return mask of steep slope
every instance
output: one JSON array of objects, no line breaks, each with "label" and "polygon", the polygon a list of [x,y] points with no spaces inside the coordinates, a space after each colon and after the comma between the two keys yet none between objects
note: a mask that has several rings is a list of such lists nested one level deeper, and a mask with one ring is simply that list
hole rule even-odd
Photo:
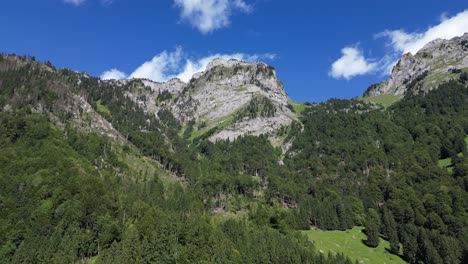
[{"label": "steep slope", "polygon": [[247,134],[252,135],[268,134],[272,137],[274,132],[284,126],[288,126],[295,118],[294,114],[288,107],[288,98],[281,83],[277,78],[274,68],[263,63],[247,63],[235,60],[216,59],[210,63],[205,71],[194,78],[184,90],[173,107],[175,115],[184,122],[192,120],[206,122],[207,130],[221,125],[225,126],[217,131],[212,131],[211,140],[234,139],[241,135]]},{"label": "steep slope", "polygon": [[[235,147],[236,156],[220,155],[215,151],[223,146],[204,141],[206,152],[190,156],[186,154],[196,150],[183,148],[186,144],[168,122],[169,118],[159,113],[157,119],[152,111],[144,111],[145,104],[135,103],[133,96],[140,101],[144,93],[153,93],[152,88],[145,88],[144,80],[134,80],[114,84],[67,70],[57,70],[51,66],[38,63],[31,58],[1,55],[0,61],[0,215],[0,263],[7,263],[221,263],[317,263],[323,258],[314,252],[312,244],[296,232],[282,227],[282,231],[270,227],[268,216],[257,216],[255,222],[246,217],[236,217],[231,220],[217,218],[210,215],[213,195],[218,194],[217,204],[225,203],[220,197],[237,201],[240,207],[245,207],[245,199],[253,200],[253,191],[261,192],[259,177],[268,177],[268,166],[278,166],[274,150],[265,137],[249,137],[240,139],[236,146],[232,143],[222,142],[229,148]],[[164,184],[161,176],[165,173],[155,160],[160,160],[169,171],[178,172],[182,163],[190,181],[184,188],[178,183]],[[209,160],[207,151],[233,165],[230,172],[218,161]],[[327,259],[334,263],[350,263],[344,256],[331,256]],[[122,141],[111,139],[114,132]],[[149,156],[135,161],[142,154]]]},{"label": "steep slope", "polygon": [[182,124],[188,128],[192,138],[202,136],[214,141],[228,139],[232,140],[242,135],[259,135],[266,134],[271,138],[277,137],[276,133],[283,127],[287,126],[297,119],[289,104],[290,99],[285,93],[283,85],[277,78],[274,68],[263,63],[250,63],[234,60],[216,59],[209,63],[205,71],[198,73],[186,84],[176,78],[164,83],[157,83],[146,80],[109,81],[110,84],[120,86],[131,84],[131,89],[125,94],[147,111],[160,115],[169,112]]},{"label": "steep slope", "polygon": [[427,44],[414,55],[410,53],[404,54],[393,68],[390,79],[381,83],[370,86],[365,93],[365,96],[375,96],[387,94],[397,96],[403,96],[408,93],[414,93],[425,92],[438,87],[438,85],[451,79],[457,79],[462,71],[467,71],[468,65],[468,32],[462,36],[448,40],[438,39]]},{"label": "steep slope", "polygon": [[86,99],[86,92],[78,87],[82,84],[87,81],[90,77],[86,75],[82,75],[66,70],[58,71],[54,69],[52,65],[47,65],[36,62],[30,58],[14,56],[0,55],[0,109],[7,112],[25,107],[29,107],[32,112],[44,114],[48,115],[54,122],[57,125],[63,129],[66,123],[72,124],[80,130],[84,132],[96,132],[121,142],[125,141],[124,137],[115,129],[111,123],[93,109]]}]

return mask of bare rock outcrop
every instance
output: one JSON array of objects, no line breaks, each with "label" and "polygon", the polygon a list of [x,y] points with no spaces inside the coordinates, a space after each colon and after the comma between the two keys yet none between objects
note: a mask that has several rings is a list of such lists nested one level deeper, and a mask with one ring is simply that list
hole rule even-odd
[{"label": "bare rock outcrop", "polygon": [[210,137],[211,141],[222,140],[231,140],[243,135],[256,135],[267,134],[274,137],[276,131],[297,119],[296,115],[290,110],[289,99],[282,84],[277,78],[274,68],[264,63],[250,63],[237,60],[227,60],[220,58],[212,60],[203,72],[197,73],[193,76],[189,83],[184,83],[176,78],[164,83],[158,83],[147,80],[138,80],[120,81],[126,84],[133,81],[132,88],[127,91],[126,95],[149,112],[157,113],[163,109],[167,109],[183,124],[204,124],[199,134],[210,131],[214,133]]},{"label": "bare rock outcrop", "polygon": [[451,79],[456,78],[460,70],[468,67],[468,32],[463,35],[449,40],[439,39],[434,40],[428,43],[414,55],[410,53],[403,55],[393,69],[389,80],[376,85],[371,86],[365,93],[366,96],[375,96],[383,94],[391,94],[399,96],[405,95],[408,92],[414,92],[427,91],[435,88],[441,83]]}]

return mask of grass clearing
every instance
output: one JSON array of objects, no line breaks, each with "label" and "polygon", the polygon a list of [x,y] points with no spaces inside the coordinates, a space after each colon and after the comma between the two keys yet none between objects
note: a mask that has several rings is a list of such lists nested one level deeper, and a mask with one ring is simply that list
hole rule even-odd
[{"label": "grass clearing", "polygon": [[[226,117],[223,117],[209,124],[205,127],[199,130],[195,130],[190,137],[190,140],[194,140],[200,137],[211,130],[215,128],[219,131],[220,131],[232,124],[234,120],[235,114],[235,113],[231,115]],[[212,125],[215,124],[214,126]]]},{"label": "grass clearing", "polygon": [[313,229],[302,232],[307,235],[310,240],[314,242],[315,248],[318,252],[322,252],[326,255],[330,251],[333,253],[343,253],[353,261],[357,261],[360,263],[387,263],[385,264],[394,263],[407,263],[397,255],[392,254],[387,251],[390,247],[389,242],[381,239],[378,248],[373,248],[367,247],[363,242],[367,237],[362,231],[364,227],[354,227],[353,229],[344,231],[326,231]]},{"label": "grass clearing", "polygon": [[172,184],[178,181],[168,172],[164,170],[160,164],[156,161],[148,157],[137,155],[139,154],[128,152],[130,153],[122,153],[121,155],[123,160],[125,164],[127,164],[130,172],[133,177],[141,181],[152,177],[156,175],[162,182],[166,187],[171,184]]},{"label": "grass clearing", "polygon": [[[440,168],[447,169],[451,174],[453,171],[453,166],[451,158],[447,158],[438,161],[438,165]],[[468,137],[467,135],[464,139],[464,140],[466,144],[468,149]],[[464,153],[459,153],[458,156],[462,156],[463,154]]]},{"label": "grass clearing", "polygon": [[293,111],[297,114],[299,115],[300,114],[309,106],[304,103],[298,102],[296,102],[290,101],[290,103],[293,107]]},{"label": "grass clearing", "polygon": [[451,174],[453,171],[451,160],[451,158],[445,158],[447,159],[443,159],[438,161],[438,165],[440,168],[444,168],[448,170]]},{"label": "grass clearing", "polygon": [[370,102],[381,105],[385,108],[387,108],[393,104],[401,100],[401,97],[395,95],[387,94],[382,94],[382,95],[367,97],[363,97],[359,99],[366,102]]},{"label": "grass clearing", "polygon": [[106,106],[102,105],[101,100],[98,100],[96,103],[97,111],[102,114],[107,115],[109,115],[110,117],[111,113],[110,111]]}]

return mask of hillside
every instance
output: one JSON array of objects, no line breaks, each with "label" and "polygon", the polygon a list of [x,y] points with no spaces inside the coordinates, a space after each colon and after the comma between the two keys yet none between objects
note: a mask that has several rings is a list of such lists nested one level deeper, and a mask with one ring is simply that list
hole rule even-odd
[{"label": "hillside", "polygon": [[[398,259],[396,255],[410,263],[465,263],[468,255],[468,164],[466,139],[468,132],[468,81],[462,73],[456,73],[433,89],[416,92],[405,83],[403,97],[384,108],[362,100],[331,100],[318,104],[298,105],[290,102],[273,68],[262,63],[216,60],[187,83],[174,79],[162,84],[140,79],[103,81],[89,75],[55,67],[49,63],[41,63],[28,56],[0,55],[0,215],[0,263],[59,263],[70,262],[117,263],[350,263],[358,258],[353,253],[322,255],[302,231],[315,228],[325,231],[365,228],[366,239],[358,246],[368,248],[379,247],[380,236],[388,240],[390,258]],[[439,160],[451,159],[452,174],[439,166]]]}]

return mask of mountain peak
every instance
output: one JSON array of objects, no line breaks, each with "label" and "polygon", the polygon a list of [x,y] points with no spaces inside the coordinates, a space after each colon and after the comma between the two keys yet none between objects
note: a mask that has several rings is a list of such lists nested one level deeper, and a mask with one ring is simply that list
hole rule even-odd
[{"label": "mountain peak", "polygon": [[274,137],[273,133],[283,126],[288,125],[296,118],[294,114],[288,107],[289,98],[285,93],[283,85],[277,78],[274,68],[261,62],[250,63],[233,59],[227,60],[220,57],[210,62],[205,71],[195,76],[176,99],[172,111],[178,119],[185,123],[193,122],[203,123],[207,126],[199,133],[208,132],[210,140],[233,139],[241,135],[250,134],[255,135],[268,134]]},{"label": "mountain peak", "polygon": [[195,74],[188,83],[175,79],[162,83],[158,83],[147,80],[134,80],[134,83],[126,93],[127,97],[136,102],[148,112],[157,114],[161,111],[168,111],[173,114],[177,121],[195,131],[191,137],[205,137],[213,141],[227,139],[234,139],[242,135],[256,135],[267,134],[272,138],[276,138],[276,133],[281,128],[290,124],[297,118],[290,108],[289,99],[281,82],[277,79],[275,69],[267,64],[259,62],[251,63],[233,59],[217,58],[208,63],[205,71]]},{"label": "mountain peak", "polygon": [[427,91],[436,88],[442,83],[459,77],[460,73],[468,68],[468,32],[462,36],[453,38],[449,40],[441,39],[436,39],[428,43],[414,55],[410,53],[404,54],[393,68],[390,79],[379,84],[371,86],[364,94],[366,96],[375,96],[383,94],[389,94],[399,96],[403,96],[408,93],[417,93],[423,91]]}]

